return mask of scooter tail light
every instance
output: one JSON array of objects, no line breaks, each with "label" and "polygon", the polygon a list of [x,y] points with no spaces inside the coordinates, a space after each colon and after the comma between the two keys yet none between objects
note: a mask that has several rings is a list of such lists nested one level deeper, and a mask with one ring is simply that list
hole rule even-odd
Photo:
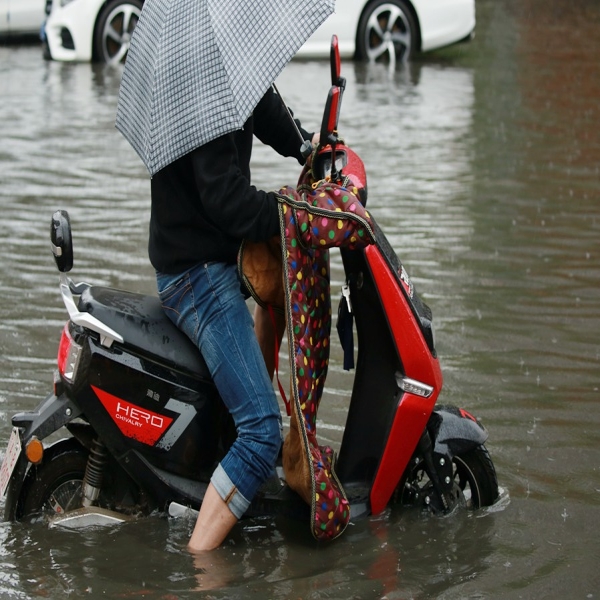
[{"label": "scooter tail light", "polygon": [[69,330],[69,324],[68,321],[63,329],[59,346],[57,359],[59,372],[62,378],[71,383],[75,380],[77,368],[82,348],[73,339]]}]

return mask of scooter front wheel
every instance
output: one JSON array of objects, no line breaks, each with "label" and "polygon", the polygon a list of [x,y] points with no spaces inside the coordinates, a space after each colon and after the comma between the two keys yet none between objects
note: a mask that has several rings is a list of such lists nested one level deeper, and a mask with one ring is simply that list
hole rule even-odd
[{"label": "scooter front wheel", "polygon": [[[472,510],[491,505],[498,499],[498,484],[495,469],[488,451],[483,444],[473,449],[453,457],[453,491],[447,495],[449,510],[458,504],[464,505],[468,510]],[[425,507],[434,507],[435,494],[432,483],[427,474],[425,463],[423,459],[417,456],[413,461],[408,474],[399,492],[400,504]]]}]

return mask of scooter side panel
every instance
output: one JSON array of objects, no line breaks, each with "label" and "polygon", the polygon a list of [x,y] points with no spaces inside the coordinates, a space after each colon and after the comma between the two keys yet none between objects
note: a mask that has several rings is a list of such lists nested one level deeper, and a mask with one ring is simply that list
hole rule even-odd
[{"label": "scooter side panel", "polygon": [[442,375],[439,363],[427,345],[407,298],[405,289],[401,289],[390,271],[377,246],[370,246],[365,251],[365,256],[380,295],[398,353],[402,360],[405,376],[432,387],[434,391],[426,398],[404,392],[400,398],[381,460],[376,473],[370,497],[372,513],[377,514],[385,508],[405,469],[421,436],[442,386]]},{"label": "scooter side panel", "polygon": [[[225,450],[226,442],[221,434],[222,426],[226,422],[227,414],[212,382],[196,380],[165,366],[115,347],[108,350],[89,337],[87,350],[89,354],[84,372],[79,373],[75,400],[100,435],[111,454],[119,459],[133,450],[143,456],[148,464],[190,479],[201,480],[208,477]],[[124,467],[136,481],[140,476],[125,463]],[[80,388],[82,379],[86,383]]]}]

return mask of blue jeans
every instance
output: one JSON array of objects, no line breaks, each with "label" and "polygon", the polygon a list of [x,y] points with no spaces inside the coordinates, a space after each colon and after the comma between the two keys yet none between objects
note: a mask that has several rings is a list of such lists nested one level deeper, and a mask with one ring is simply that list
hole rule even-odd
[{"label": "blue jeans", "polygon": [[236,265],[213,262],[199,265],[182,274],[172,275],[157,273],[158,292],[166,314],[199,348],[207,364],[220,395],[233,418],[238,437],[213,474],[211,482],[236,517],[241,518],[261,484],[272,474],[282,441],[282,425],[279,407],[253,327],[253,321],[240,288]]}]

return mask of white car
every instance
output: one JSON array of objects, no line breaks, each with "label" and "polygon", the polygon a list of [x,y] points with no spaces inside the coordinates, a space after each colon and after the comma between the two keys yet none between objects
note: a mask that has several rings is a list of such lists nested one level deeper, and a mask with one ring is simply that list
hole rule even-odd
[{"label": "white car", "polygon": [[407,60],[419,52],[429,51],[472,38],[475,26],[475,0],[336,0],[336,12],[324,23],[298,52],[299,57],[315,57],[328,56],[332,35],[337,34],[341,56],[359,59],[378,60]]},{"label": "white car", "polygon": [[0,0],[0,37],[31,35],[39,35],[45,16],[45,0]]},{"label": "white car", "polygon": [[[406,60],[418,53],[432,50],[469,38],[473,33],[475,25],[475,0],[336,0],[336,13],[331,16],[299,51],[298,56],[308,58],[328,56],[332,34],[337,34],[341,53],[344,57],[374,60]],[[50,59],[66,61],[98,61],[110,63],[122,62],[128,49],[132,33],[142,8],[143,0],[47,0],[49,11],[44,30],[46,53]]]},{"label": "white car", "polygon": [[131,35],[139,18],[143,4],[143,0],[47,0],[47,17],[42,36],[47,58],[60,61],[94,61],[110,63],[123,62],[130,44]]}]

